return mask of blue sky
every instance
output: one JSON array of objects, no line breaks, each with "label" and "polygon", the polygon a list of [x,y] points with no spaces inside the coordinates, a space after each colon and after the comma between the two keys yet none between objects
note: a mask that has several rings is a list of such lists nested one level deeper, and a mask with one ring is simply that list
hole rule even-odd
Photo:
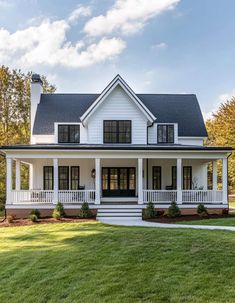
[{"label": "blue sky", "polygon": [[109,81],[119,72],[136,93],[196,93],[203,111],[207,116],[218,107],[218,104],[235,94],[235,0],[229,0],[93,0],[89,1],[59,0],[0,0],[0,63],[26,71],[30,70],[46,75],[51,82],[55,83],[59,92],[100,92]]}]

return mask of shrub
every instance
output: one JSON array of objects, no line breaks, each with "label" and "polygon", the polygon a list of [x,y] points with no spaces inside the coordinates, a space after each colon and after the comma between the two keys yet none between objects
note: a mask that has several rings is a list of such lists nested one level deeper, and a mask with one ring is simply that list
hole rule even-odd
[{"label": "shrub", "polygon": [[167,211],[167,216],[171,218],[179,217],[181,214],[181,212],[177,204],[175,204],[177,203],[173,201],[169,207]]},{"label": "shrub", "polygon": [[80,213],[79,217],[82,218],[91,218],[93,216],[91,211],[89,207],[89,204],[87,202],[83,202],[82,207],[81,205]]},{"label": "shrub", "polygon": [[60,212],[61,211],[59,211],[55,209],[54,208],[52,215],[52,217],[56,219],[56,220],[60,220],[62,216]]},{"label": "shrub", "polygon": [[148,202],[146,209],[143,209],[143,214],[142,212],[143,219],[150,219],[155,217],[155,211],[153,202]]},{"label": "shrub", "polygon": [[33,222],[37,222],[38,220],[38,218],[36,214],[30,214],[29,219]]},{"label": "shrub", "polygon": [[30,215],[36,215],[38,219],[39,218],[40,218],[41,215],[39,210],[37,209],[33,209],[30,213]]},{"label": "shrub", "polygon": [[203,205],[205,204],[200,203],[197,207],[197,212],[200,217],[207,217],[208,215],[207,208]]},{"label": "shrub", "polygon": [[65,215],[64,207],[62,203],[60,202],[58,202],[55,208],[55,210],[59,212],[61,217],[64,217]]},{"label": "shrub", "polygon": [[13,223],[14,219],[15,218],[11,215],[8,215],[7,217],[7,221],[9,224]]}]

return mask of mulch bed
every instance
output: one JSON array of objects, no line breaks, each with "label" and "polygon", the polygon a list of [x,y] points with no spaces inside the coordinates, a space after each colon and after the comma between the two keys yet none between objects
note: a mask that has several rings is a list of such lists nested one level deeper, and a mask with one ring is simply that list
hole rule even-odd
[{"label": "mulch bed", "polygon": [[0,222],[0,227],[7,227],[22,226],[35,225],[42,224],[69,223],[82,223],[86,222],[95,221],[95,219],[86,219],[74,218],[70,217],[72,218],[62,218],[59,220],[57,220],[53,218],[46,218],[38,219],[38,221],[37,222],[33,222],[29,219],[16,219],[12,222],[14,223],[8,223],[6,219],[2,222]]},{"label": "mulch bed", "polygon": [[145,221],[160,223],[173,223],[185,221],[194,221],[206,219],[210,219],[227,218],[235,218],[235,215],[233,214],[223,214],[219,215],[215,214],[212,214],[207,217],[203,218],[202,218],[197,215],[183,215],[179,217],[173,218],[169,218],[165,216],[160,216],[153,219],[148,219]]}]

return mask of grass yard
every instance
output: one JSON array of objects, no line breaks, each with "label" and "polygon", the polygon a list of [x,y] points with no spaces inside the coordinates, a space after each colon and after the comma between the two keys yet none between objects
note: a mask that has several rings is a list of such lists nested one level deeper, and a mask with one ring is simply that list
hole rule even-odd
[{"label": "grass yard", "polygon": [[235,233],[223,231],[179,230],[137,227],[117,227],[104,225],[95,222],[50,224],[4,228],[0,229],[1,274],[0,279],[0,302],[35,302],[55,302],[108,303],[171,302],[203,303],[210,302],[235,302]]},{"label": "grass yard", "polygon": [[180,224],[195,225],[207,225],[224,226],[235,226],[235,218],[220,218],[216,219],[205,219],[190,221],[184,221],[176,222],[176,224]]}]

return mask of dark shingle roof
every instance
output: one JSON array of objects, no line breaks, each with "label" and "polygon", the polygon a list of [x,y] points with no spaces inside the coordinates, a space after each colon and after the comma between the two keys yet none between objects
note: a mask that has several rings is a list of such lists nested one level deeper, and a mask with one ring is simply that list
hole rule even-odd
[{"label": "dark shingle roof", "polygon": [[[187,94],[137,94],[138,97],[145,105],[157,118],[157,122],[164,123],[178,123],[178,130],[179,136],[191,137],[203,137],[207,136],[206,130],[202,115],[196,96]],[[33,131],[33,134],[52,135],[54,132],[54,122],[79,122],[82,115],[97,98],[100,94],[42,94],[40,102],[37,109]]]}]

